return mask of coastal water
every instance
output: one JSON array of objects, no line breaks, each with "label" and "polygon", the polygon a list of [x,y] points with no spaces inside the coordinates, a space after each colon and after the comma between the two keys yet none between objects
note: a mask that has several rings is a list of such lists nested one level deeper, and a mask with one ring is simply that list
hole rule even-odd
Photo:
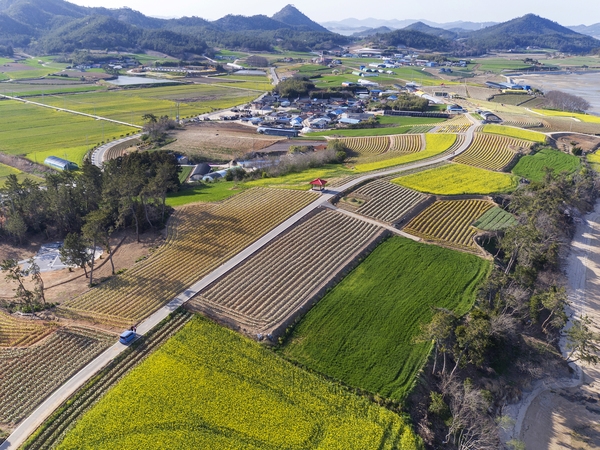
[{"label": "coastal water", "polygon": [[590,103],[591,107],[588,112],[596,115],[600,115],[600,71],[593,73],[585,73],[537,74],[514,76],[515,81],[522,80],[533,87],[540,89],[545,92],[552,90],[560,90],[584,98]]},{"label": "coastal water", "polygon": [[122,86],[154,84],[174,83],[178,83],[177,81],[169,80],[165,79],[151,78],[136,76],[118,76],[117,80],[108,80],[107,82],[115,85]]}]

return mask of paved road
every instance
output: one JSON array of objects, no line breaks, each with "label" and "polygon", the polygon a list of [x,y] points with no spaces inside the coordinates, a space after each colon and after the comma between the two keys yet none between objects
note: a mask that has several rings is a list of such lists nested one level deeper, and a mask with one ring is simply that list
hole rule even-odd
[{"label": "paved road", "polygon": [[276,86],[278,85],[280,81],[279,77],[276,72],[276,70],[275,68],[271,68],[270,71],[271,71],[272,79],[272,83],[275,87]]},{"label": "paved road", "polygon": [[105,159],[104,156],[107,151],[113,147],[119,144],[127,141],[141,138],[142,134],[138,134],[126,137],[104,144],[98,147],[92,152],[91,157],[91,163],[101,169]]},{"label": "paved road", "polygon": [[78,115],[105,121],[136,128],[141,129],[142,127],[137,125],[115,120],[100,116],[85,113],[73,110],[62,108],[57,107],[27,100],[21,98],[4,95],[0,93],[0,97],[21,102],[27,104],[38,106],[72,114]]},{"label": "paved road", "polygon": [[[466,150],[472,142],[474,133],[477,123],[473,118],[467,116],[473,124],[466,133],[465,141],[454,153],[432,158],[427,160],[364,175],[353,179],[335,190],[326,190],[313,202],[295,214],[222,265],[181,293],[138,325],[137,330],[138,334],[144,335],[171,313],[213,282],[230,271],[290,228],[312,211],[327,204],[333,197],[367,180],[425,167],[450,159]],[[0,446],[0,450],[16,450],[56,409],[76,392],[82,385],[128,347],[116,343],[86,366],[79,372],[60,387],[17,427],[4,443]]]}]

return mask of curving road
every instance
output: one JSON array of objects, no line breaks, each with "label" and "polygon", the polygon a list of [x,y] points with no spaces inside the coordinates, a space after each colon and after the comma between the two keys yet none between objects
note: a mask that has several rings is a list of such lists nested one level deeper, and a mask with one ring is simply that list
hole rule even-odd
[{"label": "curving road", "polygon": [[[292,216],[206,276],[182,292],[168,303],[139,324],[137,328],[138,334],[144,335],[168,316],[172,312],[184,304],[199,292],[243,262],[263,247],[271,242],[314,210],[327,204],[331,199],[365,181],[411,170],[422,168],[448,160],[465,151],[471,145],[476,127],[479,123],[469,115],[466,115],[473,124],[466,133],[465,141],[457,150],[452,153],[439,156],[374,173],[370,173],[353,179],[336,189],[323,191],[319,198]],[[67,400],[83,385],[111,361],[128,347],[117,342],[96,358],[60,387],[14,430],[4,443],[0,445],[0,450],[15,450],[63,403]]]},{"label": "curving road", "polygon": [[101,169],[105,160],[104,154],[113,147],[124,142],[131,140],[140,139],[142,135],[141,133],[138,134],[122,138],[102,145],[93,150],[91,154],[91,163]]}]

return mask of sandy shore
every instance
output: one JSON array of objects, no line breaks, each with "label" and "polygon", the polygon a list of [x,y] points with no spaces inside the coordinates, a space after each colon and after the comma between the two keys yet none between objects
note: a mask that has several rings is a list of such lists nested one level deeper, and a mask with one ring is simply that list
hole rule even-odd
[{"label": "sandy shore", "polygon": [[[600,368],[583,365],[574,365],[576,374],[573,380],[556,380],[549,390],[541,386],[530,395],[521,409],[522,423],[518,418],[515,428],[516,434],[525,444],[527,450],[567,449],[600,449]],[[600,201],[594,211],[587,215],[578,228],[572,243],[572,249],[565,268],[568,278],[568,295],[571,303],[569,313],[571,317],[588,316],[592,321],[594,330],[600,333]],[[565,339],[560,344],[565,355]],[[575,383],[577,387],[569,387]]]}]

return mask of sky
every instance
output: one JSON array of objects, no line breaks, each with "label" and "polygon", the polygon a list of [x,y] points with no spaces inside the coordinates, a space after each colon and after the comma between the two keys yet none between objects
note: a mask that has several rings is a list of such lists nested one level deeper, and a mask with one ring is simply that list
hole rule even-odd
[{"label": "sky", "polygon": [[[362,0],[296,0],[295,7],[317,22],[334,21],[350,18],[364,19],[371,17],[379,19],[425,19],[437,22],[451,22],[460,20],[480,22],[489,21],[501,22],[530,13],[542,16],[568,26],[584,24],[589,25],[600,22],[600,0],[505,0],[492,2],[484,0],[373,0],[366,2]],[[168,18],[186,16],[196,16],[211,20],[215,20],[228,14],[252,15],[263,14],[270,16],[294,0],[264,0],[260,1],[240,0],[221,0],[215,1],[179,0],[69,0],[73,3],[85,6],[100,6],[115,8],[126,6],[151,16]]]}]

